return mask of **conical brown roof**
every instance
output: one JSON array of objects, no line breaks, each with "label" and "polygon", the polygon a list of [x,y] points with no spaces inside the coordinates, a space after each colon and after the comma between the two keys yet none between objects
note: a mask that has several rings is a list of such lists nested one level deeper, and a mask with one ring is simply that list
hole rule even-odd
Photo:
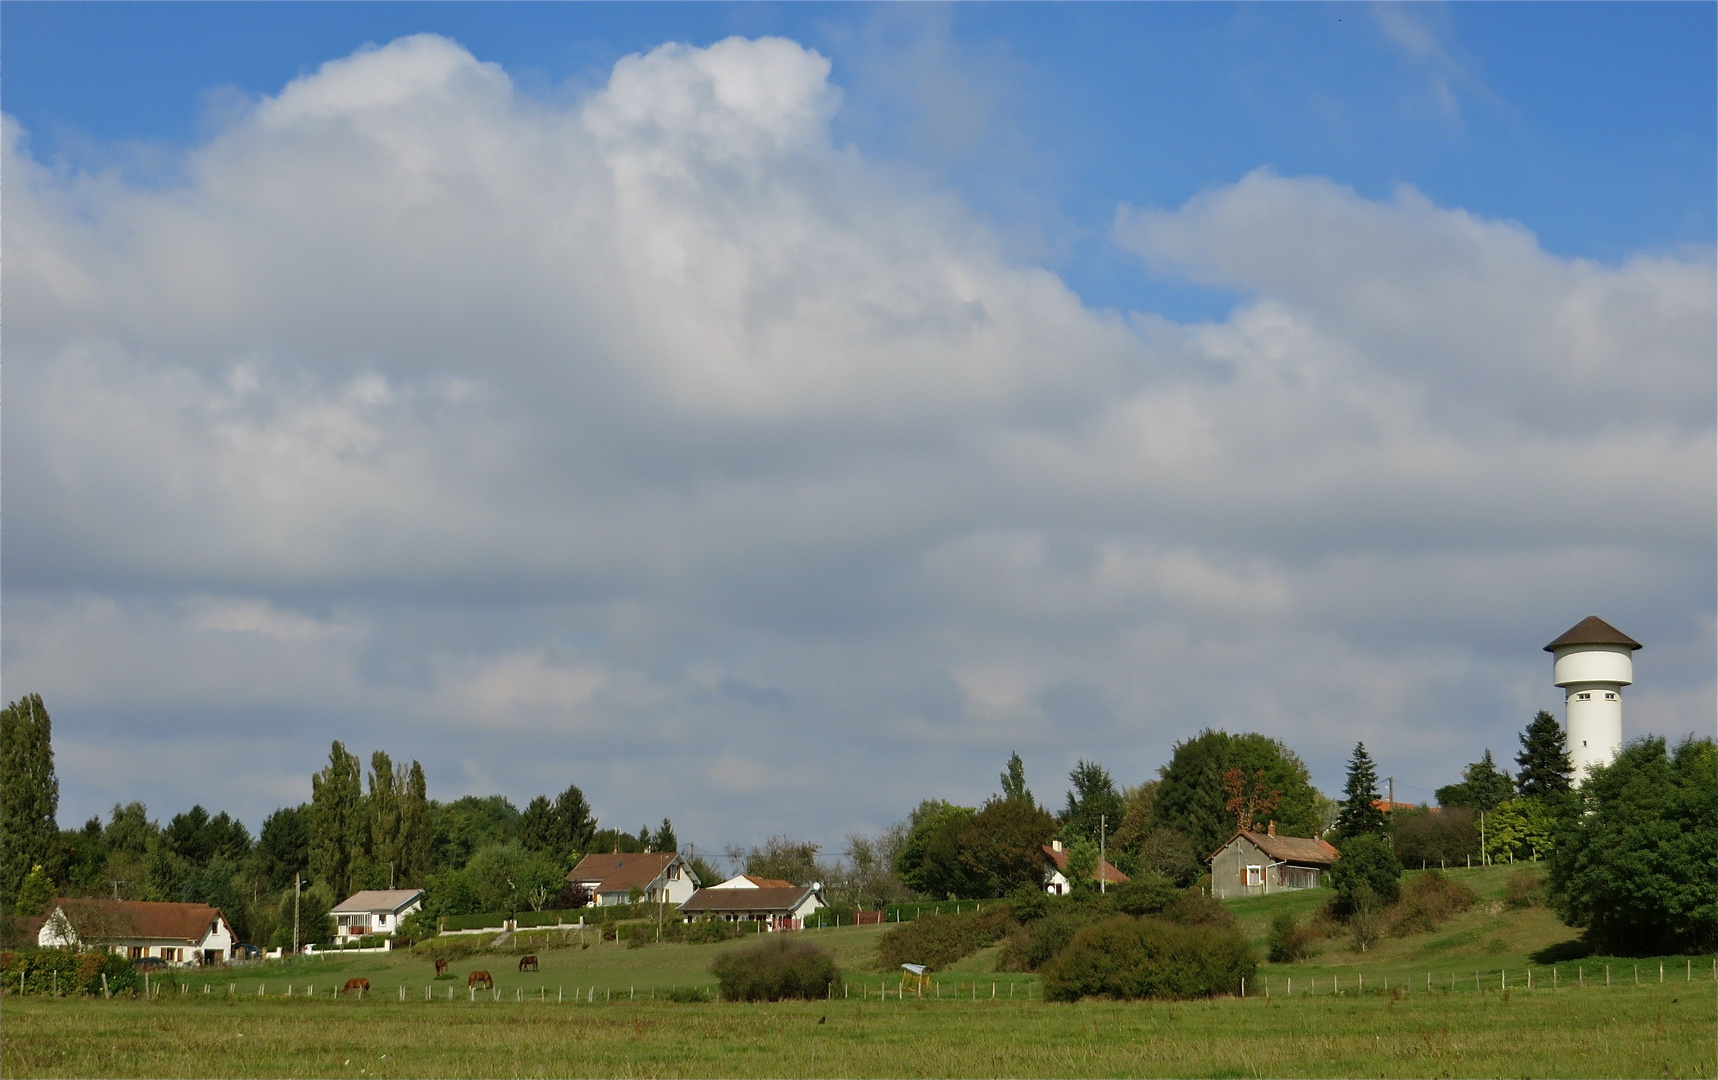
[{"label": "conical brown roof", "polygon": [[1624,646],[1632,650],[1643,648],[1641,644],[1594,615],[1590,615],[1544,647],[1545,651],[1554,652],[1559,648],[1578,645],[1613,645]]}]

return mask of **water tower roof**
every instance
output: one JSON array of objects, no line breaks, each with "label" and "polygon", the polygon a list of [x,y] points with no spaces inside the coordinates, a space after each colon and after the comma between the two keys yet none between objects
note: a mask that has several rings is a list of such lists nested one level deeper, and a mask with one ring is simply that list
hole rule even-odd
[{"label": "water tower roof", "polygon": [[1544,647],[1544,651],[1553,652],[1566,646],[1591,645],[1604,645],[1623,646],[1633,650],[1643,648],[1641,644],[1594,615],[1590,615]]}]

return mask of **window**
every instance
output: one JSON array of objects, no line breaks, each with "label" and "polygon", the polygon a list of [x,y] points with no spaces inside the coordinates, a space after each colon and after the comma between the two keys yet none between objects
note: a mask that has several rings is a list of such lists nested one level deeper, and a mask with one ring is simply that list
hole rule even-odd
[{"label": "window", "polygon": [[1617,694],[1613,692],[1608,692],[1604,695],[1606,700],[1617,700]]},{"label": "window", "polygon": [[1250,865],[1246,867],[1246,886],[1260,886],[1263,882],[1263,867],[1258,865]]},{"label": "window", "polygon": [[1581,693],[1577,695],[1577,700],[1590,700],[1592,694],[1588,693]]},{"label": "window", "polygon": [[680,879],[680,867],[676,864],[669,867],[666,875],[667,879],[671,881]]}]

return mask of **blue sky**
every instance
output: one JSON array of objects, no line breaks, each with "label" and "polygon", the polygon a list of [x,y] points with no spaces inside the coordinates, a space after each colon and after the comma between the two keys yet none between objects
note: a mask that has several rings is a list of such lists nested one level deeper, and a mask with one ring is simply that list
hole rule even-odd
[{"label": "blue sky", "polygon": [[[5,4],[7,374],[6,684],[44,693],[57,722],[65,822],[141,797],[163,814],[200,802],[247,818],[303,797],[331,738],[426,762],[434,795],[503,792],[519,803],[577,780],[610,824],[672,818],[705,850],[791,830],[839,851],[845,832],[885,826],[927,795],[977,803],[1014,749],[1046,802],[1079,757],[1137,784],[1204,725],[1268,732],[1296,748],[1329,791],[1357,737],[1419,799],[1489,747],[1504,760],[1534,709],[1559,707],[1540,645],[1593,611],[1647,643],[1626,732],[1709,730],[1713,721],[1713,265],[1718,8],[1697,4],[1225,5]],[[128,762],[188,756],[207,768],[137,771]]]}]

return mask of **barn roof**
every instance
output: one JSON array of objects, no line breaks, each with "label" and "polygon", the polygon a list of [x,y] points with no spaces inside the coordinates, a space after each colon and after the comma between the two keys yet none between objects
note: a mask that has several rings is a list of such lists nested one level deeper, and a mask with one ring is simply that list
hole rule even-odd
[{"label": "barn roof", "polygon": [[1236,840],[1243,837],[1271,858],[1280,861],[1307,865],[1330,866],[1339,858],[1339,851],[1333,846],[1320,838],[1301,838],[1238,830],[1205,861],[1209,862]]},{"label": "barn roof", "polygon": [[699,889],[679,908],[683,912],[699,912],[762,911],[787,913],[799,907],[816,889],[811,886],[790,886],[785,888],[775,887],[717,889],[707,888]]},{"label": "barn roof", "polygon": [[183,940],[194,943],[202,940],[217,920],[225,918],[222,910],[205,904],[117,900],[94,898],[63,898],[55,901],[56,906],[65,913],[73,928],[82,938]]},{"label": "barn roof", "polygon": [[1633,650],[1644,648],[1641,644],[1594,615],[1590,615],[1544,647],[1544,651],[1553,652],[1560,648],[1579,645],[1610,645],[1623,646]]}]

